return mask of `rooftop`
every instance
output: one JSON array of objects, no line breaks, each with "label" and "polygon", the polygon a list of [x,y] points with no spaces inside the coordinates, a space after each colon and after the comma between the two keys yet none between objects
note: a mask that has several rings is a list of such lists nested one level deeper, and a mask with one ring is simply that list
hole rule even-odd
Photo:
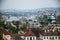
[{"label": "rooftop", "polygon": [[35,34],[31,31],[29,29],[29,32],[25,31],[28,33],[24,34],[13,34],[9,33],[6,29],[3,29],[2,31],[4,35],[8,35],[15,36],[35,36]]},{"label": "rooftop", "polygon": [[55,30],[54,32],[52,31],[47,32],[43,33],[43,36],[60,36],[60,31]]}]

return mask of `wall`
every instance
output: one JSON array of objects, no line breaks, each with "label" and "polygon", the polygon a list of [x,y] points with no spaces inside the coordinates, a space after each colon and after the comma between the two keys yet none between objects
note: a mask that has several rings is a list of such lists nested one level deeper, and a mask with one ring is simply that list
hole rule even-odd
[{"label": "wall", "polygon": [[60,40],[60,36],[43,36],[43,40]]}]

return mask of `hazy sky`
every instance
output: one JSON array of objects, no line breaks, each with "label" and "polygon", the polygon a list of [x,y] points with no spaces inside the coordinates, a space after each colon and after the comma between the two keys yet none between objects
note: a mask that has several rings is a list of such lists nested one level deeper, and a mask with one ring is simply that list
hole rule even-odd
[{"label": "hazy sky", "polygon": [[5,9],[30,9],[39,8],[52,7],[60,7],[60,2],[59,4],[60,1],[56,0],[3,0],[2,7],[0,8]]}]

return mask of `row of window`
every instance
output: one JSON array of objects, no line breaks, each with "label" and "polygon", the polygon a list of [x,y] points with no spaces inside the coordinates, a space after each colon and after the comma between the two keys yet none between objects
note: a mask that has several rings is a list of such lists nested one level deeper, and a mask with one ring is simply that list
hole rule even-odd
[{"label": "row of window", "polygon": [[[24,39],[27,40],[36,40],[36,37],[25,37]],[[11,40],[24,40],[22,39],[24,38],[18,37],[12,37]]]},{"label": "row of window", "polygon": [[25,40],[36,40],[36,37],[25,37]]},{"label": "row of window", "polygon": [[53,38],[57,39],[60,39],[60,35],[59,37],[47,37],[49,36],[45,37],[44,35],[44,39],[47,39],[45,38],[50,39],[55,39]]}]

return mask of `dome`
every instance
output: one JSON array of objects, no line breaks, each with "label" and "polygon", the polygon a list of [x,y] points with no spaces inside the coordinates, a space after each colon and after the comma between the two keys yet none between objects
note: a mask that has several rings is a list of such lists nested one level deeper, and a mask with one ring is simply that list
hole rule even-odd
[{"label": "dome", "polygon": [[53,16],[47,16],[47,19],[55,19],[55,17]]}]

